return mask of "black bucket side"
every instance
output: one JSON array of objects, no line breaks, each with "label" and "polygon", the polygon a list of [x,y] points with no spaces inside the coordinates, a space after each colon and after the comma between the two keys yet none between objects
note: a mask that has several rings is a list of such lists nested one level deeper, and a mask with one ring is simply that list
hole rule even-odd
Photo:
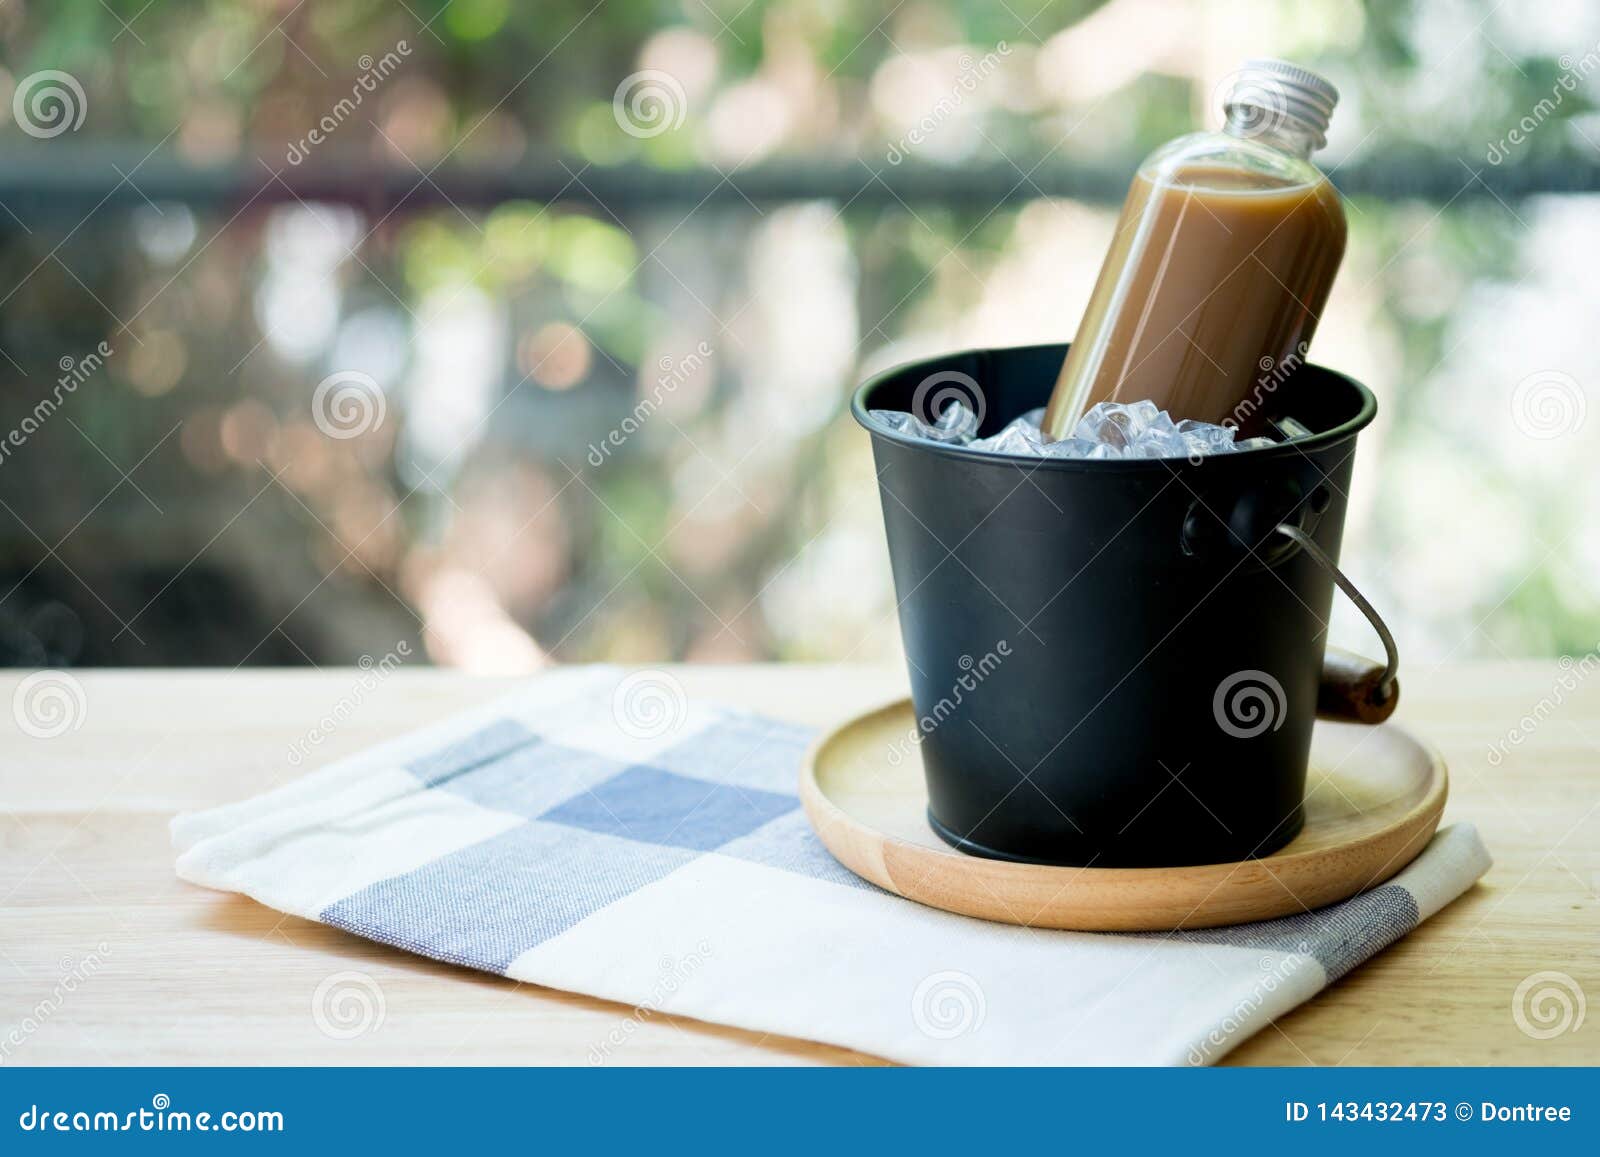
[{"label": "black bucket side", "polygon": [[[952,450],[871,430],[934,825],[950,841],[979,854],[1056,863],[1134,865],[1216,862],[1268,853],[1297,832],[1332,583],[1304,552],[1272,535],[1278,519],[1290,520],[1336,557],[1357,430],[1372,416],[1371,394],[1340,376],[1308,368],[1275,398],[1317,433],[1302,444],[1191,461],[1033,462]],[[877,378],[858,394],[856,410],[904,408],[928,374],[956,370],[981,383],[987,404],[984,433],[1045,400],[1065,347],[973,352],[919,363]]]}]

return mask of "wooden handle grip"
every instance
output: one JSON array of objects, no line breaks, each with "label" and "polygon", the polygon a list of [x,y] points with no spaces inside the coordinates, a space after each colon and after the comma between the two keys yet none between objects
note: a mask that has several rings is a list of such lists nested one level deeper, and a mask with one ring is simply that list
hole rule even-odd
[{"label": "wooden handle grip", "polygon": [[1368,724],[1377,724],[1389,719],[1397,705],[1399,696],[1398,679],[1384,685],[1384,665],[1343,649],[1331,646],[1326,649],[1319,688],[1317,709],[1319,717]]}]

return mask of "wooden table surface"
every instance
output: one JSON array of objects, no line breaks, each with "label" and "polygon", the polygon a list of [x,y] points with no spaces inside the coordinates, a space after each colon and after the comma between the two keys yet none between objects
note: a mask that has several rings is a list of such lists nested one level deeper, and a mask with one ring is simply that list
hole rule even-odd
[{"label": "wooden table surface", "polygon": [[[312,766],[499,693],[508,683],[432,670],[400,670],[363,690],[359,671],[81,672],[75,730],[44,739],[0,715],[0,1064],[587,1063],[590,1051],[630,1014],[623,1006],[445,966],[176,880],[167,828],[173,814],[240,799],[288,781]],[[1580,1026],[1541,1040],[1518,1027],[1512,1004],[1519,985],[1537,973],[1564,973],[1586,998],[1600,995],[1600,684],[1550,663],[1457,666],[1408,673],[1400,719],[1444,751],[1453,779],[1444,822],[1475,822],[1497,862],[1482,883],[1420,929],[1236,1050],[1228,1060],[1248,1064],[1571,1064],[1600,1062],[1600,1007]],[[903,691],[903,672],[881,668],[790,666],[672,668],[687,691],[809,723],[827,724]],[[659,1016],[638,1019],[611,1061],[631,1064],[878,1063],[843,1049]],[[343,1041],[320,1031],[310,1012],[317,985],[344,969],[364,972],[381,986],[386,1012],[380,1028]],[[343,701],[350,716],[297,768],[288,754],[313,723]],[[16,706],[21,673],[0,678],[1,703]],[[1490,749],[1514,729],[1529,734],[1497,762]]]}]

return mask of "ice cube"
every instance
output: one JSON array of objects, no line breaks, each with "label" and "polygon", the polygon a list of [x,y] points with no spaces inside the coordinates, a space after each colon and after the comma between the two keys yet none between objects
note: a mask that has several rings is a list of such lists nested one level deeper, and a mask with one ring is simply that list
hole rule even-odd
[{"label": "ice cube", "polygon": [[929,430],[927,436],[940,442],[962,444],[970,441],[975,434],[979,424],[978,416],[960,399],[951,400]]},{"label": "ice cube", "polygon": [[928,429],[924,423],[913,414],[901,411],[885,410],[869,410],[869,417],[891,432],[903,433],[915,437],[924,438],[928,436]]},{"label": "ice cube", "polygon": [[1120,449],[1134,444],[1149,424],[1161,412],[1152,402],[1144,401],[1130,405],[1114,402],[1102,402],[1091,408],[1080,421],[1074,431],[1074,436],[1112,445]]},{"label": "ice cube", "polygon": [[1121,449],[1128,445],[1127,420],[1120,412],[1098,412],[1102,408],[1097,406],[1081,419],[1072,433],[1076,437]]},{"label": "ice cube", "polygon": [[1067,438],[1052,442],[1040,429],[1044,408],[1028,411],[988,438],[976,439],[977,415],[960,400],[952,400],[931,426],[910,412],[871,410],[868,415],[887,429],[936,442],[1019,457],[1106,460],[1172,458],[1223,453],[1277,444],[1272,439],[1257,438],[1235,444],[1233,428],[1187,419],[1174,422],[1170,415],[1148,400],[1132,403],[1102,402],[1088,411]]},{"label": "ice cube", "polygon": [[1160,410],[1154,402],[1149,400],[1144,400],[1124,406],[1124,411],[1132,421],[1136,422],[1141,431],[1147,427],[1160,416],[1164,416],[1165,412]]},{"label": "ice cube", "polygon": [[970,443],[971,448],[992,452],[1032,457],[1041,456],[1044,438],[1036,425],[1029,423],[1025,417],[1013,421],[995,435]]},{"label": "ice cube", "polygon": [[1053,442],[1044,442],[1041,447],[1042,456],[1053,458],[1078,459],[1090,457],[1091,453],[1099,444],[1085,439],[1071,437]]},{"label": "ice cube", "polygon": [[1177,434],[1177,427],[1166,411],[1158,411],[1156,415],[1147,422],[1141,433],[1141,439],[1155,435]]},{"label": "ice cube", "polygon": [[1189,448],[1190,453],[1201,455],[1230,452],[1233,448],[1234,431],[1228,427],[1186,419],[1176,423],[1176,431]]},{"label": "ice cube", "polygon": [[1150,458],[1178,458],[1190,456],[1191,448],[1185,438],[1174,430],[1148,430],[1127,453],[1129,457]]}]

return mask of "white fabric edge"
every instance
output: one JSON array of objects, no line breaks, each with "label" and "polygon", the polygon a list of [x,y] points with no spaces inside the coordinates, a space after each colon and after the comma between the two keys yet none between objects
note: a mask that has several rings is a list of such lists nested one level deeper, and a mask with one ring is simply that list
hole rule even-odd
[{"label": "white fabric edge", "polygon": [[237,802],[175,816],[169,825],[174,848],[180,854],[192,851],[199,843],[216,837],[237,835],[250,825],[284,810],[305,808],[313,818],[317,806],[374,773],[398,769],[416,755],[467,736],[494,719],[518,715],[532,705],[546,711],[591,693],[595,686],[614,678],[621,669],[610,664],[553,668],[485,704],[459,711],[440,721],[406,733],[336,761],[270,791]]},{"label": "white fabric edge", "polygon": [[[1463,821],[1438,830],[1420,853],[1394,877],[1369,890],[1398,884],[1411,894],[1418,907],[1418,921],[1394,943],[1399,943],[1416,932],[1430,918],[1470,890],[1492,865],[1492,857],[1473,824]],[[1288,953],[1284,955],[1305,963],[1300,975],[1315,975],[1320,979],[1313,989],[1303,995],[1291,995],[1287,987],[1237,1019],[1236,1029],[1222,1033],[1224,1039],[1219,1043],[1209,1040],[1210,1034],[1193,1043],[1189,1057],[1172,1063],[1212,1064],[1280,1017],[1312,998],[1329,984],[1321,964],[1314,957]],[[1363,959],[1356,967],[1362,967],[1392,944]],[[1196,1051],[1203,1055],[1200,1061],[1192,1059]]]}]

